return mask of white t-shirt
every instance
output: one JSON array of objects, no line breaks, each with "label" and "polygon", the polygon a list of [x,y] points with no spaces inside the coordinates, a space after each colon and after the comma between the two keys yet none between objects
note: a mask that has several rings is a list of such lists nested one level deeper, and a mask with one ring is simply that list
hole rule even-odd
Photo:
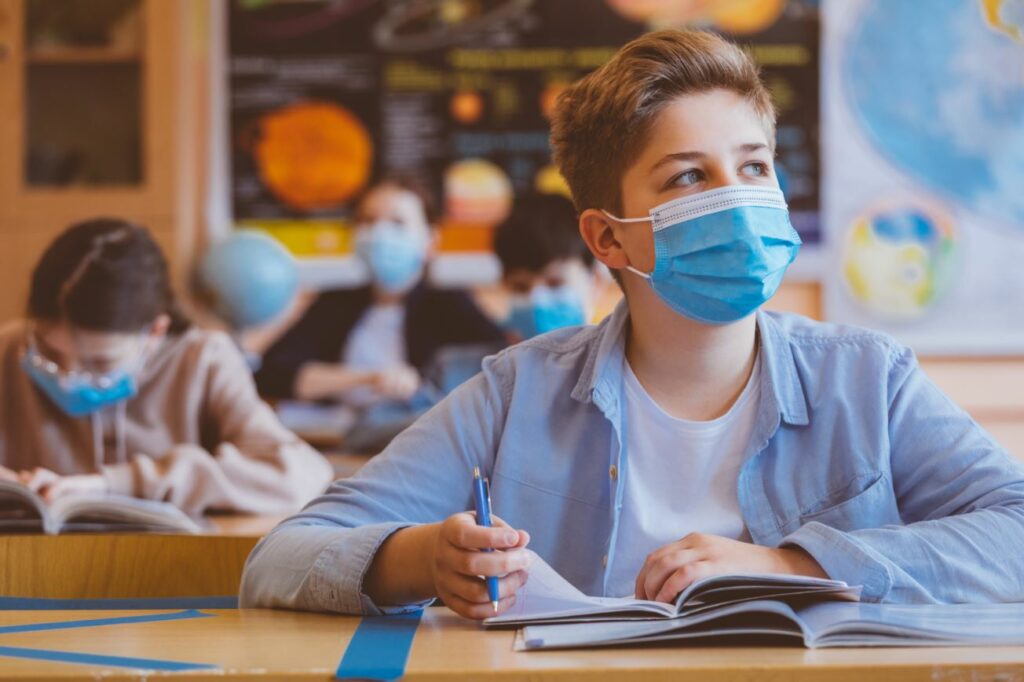
[{"label": "white t-shirt", "polygon": [[629,596],[634,594],[636,578],[647,556],[656,549],[696,532],[749,541],[750,537],[742,517],[737,495],[737,478],[748,448],[757,414],[760,397],[760,362],[756,361],[747,385],[727,414],[712,421],[692,421],[675,418],[663,410],[643,388],[628,363],[624,360],[625,435],[627,463],[620,520],[608,584],[609,596]]},{"label": "white t-shirt", "polygon": [[[342,364],[357,370],[380,370],[406,363],[406,347],[404,334],[405,308],[401,303],[383,305],[375,304],[370,306],[359,319],[351,331],[343,350],[341,360]],[[342,397],[344,402],[356,405],[367,405],[375,402],[379,397],[370,387],[358,387],[344,393]]]}]

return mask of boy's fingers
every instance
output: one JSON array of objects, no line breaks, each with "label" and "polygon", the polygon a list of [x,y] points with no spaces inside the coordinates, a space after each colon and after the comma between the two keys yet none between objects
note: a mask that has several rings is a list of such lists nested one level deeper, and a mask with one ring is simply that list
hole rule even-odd
[{"label": "boy's fingers", "polygon": [[509,551],[487,552],[458,550],[446,556],[444,560],[446,567],[458,573],[469,576],[488,576],[503,577],[515,571],[528,569],[530,559],[529,555],[525,550],[514,549]]},{"label": "boy's fingers", "polygon": [[673,552],[661,554],[656,558],[649,558],[641,571],[637,581],[638,586],[637,595],[644,594],[639,598],[654,599],[666,581],[675,571],[700,559],[699,553],[693,550],[677,549]]},{"label": "boy's fingers", "polygon": [[683,566],[671,574],[660,588],[654,600],[669,603],[673,602],[677,596],[694,582],[714,573],[711,566],[707,561],[699,561]]},{"label": "boy's fingers", "polygon": [[[485,580],[474,576],[468,576],[455,573],[451,573],[445,579],[445,586],[449,591],[467,602],[477,604],[490,604],[491,601]],[[517,571],[499,579],[499,599],[504,599],[516,593],[527,582],[527,575],[525,571]]]},{"label": "boy's fingers", "polygon": [[495,615],[499,615],[515,604],[516,596],[512,595],[499,601],[498,610],[496,614],[491,603],[481,604],[475,604],[462,599],[456,595],[449,595],[443,598],[447,606],[460,615],[464,617],[476,620],[482,620]]},{"label": "boy's fingers", "polygon": [[503,528],[489,528],[476,525],[474,521],[470,524],[456,524],[447,537],[450,543],[458,548],[467,549],[505,549],[515,547],[520,540],[518,532],[507,527]]}]

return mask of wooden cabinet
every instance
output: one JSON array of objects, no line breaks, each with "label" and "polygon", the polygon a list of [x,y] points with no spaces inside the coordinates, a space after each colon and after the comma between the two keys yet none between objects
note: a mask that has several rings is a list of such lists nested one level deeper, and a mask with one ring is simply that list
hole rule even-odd
[{"label": "wooden cabinet", "polygon": [[31,272],[44,247],[71,222],[100,215],[124,217],[149,226],[174,263],[188,216],[181,210],[189,187],[184,183],[182,109],[190,101],[183,91],[182,26],[188,4],[163,0],[0,0],[0,288],[0,323],[22,313]]}]

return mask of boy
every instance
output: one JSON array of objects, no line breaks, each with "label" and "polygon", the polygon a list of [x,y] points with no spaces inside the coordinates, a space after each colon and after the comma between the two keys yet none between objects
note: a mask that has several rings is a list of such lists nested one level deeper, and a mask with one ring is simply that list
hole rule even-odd
[{"label": "boy", "polygon": [[502,265],[502,283],[511,298],[510,311],[503,326],[513,343],[568,326],[585,324],[592,319],[600,280],[593,256],[579,236],[576,213],[570,201],[558,195],[533,194],[518,198],[511,214],[494,232],[494,251]]},{"label": "boy", "polygon": [[[724,572],[773,572],[831,577],[862,586],[865,601],[938,602],[1024,600],[1024,561],[1006,551],[1024,544],[1024,470],[925,377],[910,351],[877,333],[812,322],[797,316],[754,312],[773,293],[798,246],[773,173],[774,111],[754,66],[742,50],[707,32],[662,31],[639,38],[563,94],[553,124],[554,155],[580,209],[580,233],[597,259],[619,274],[625,302],[601,325],[538,336],[487,360],[484,370],[415,424],[353,479],[337,483],[300,515],[282,524],[254,550],[242,581],[243,604],[368,613],[417,605],[438,596],[464,617],[482,618],[493,614],[481,575],[500,576],[500,611],[507,609],[529,572],[526,544],[585,593],[670,600],[695,579]],[[469,513],[473,466],[490,478],[494,513],[512,525],[479,529]]]}]

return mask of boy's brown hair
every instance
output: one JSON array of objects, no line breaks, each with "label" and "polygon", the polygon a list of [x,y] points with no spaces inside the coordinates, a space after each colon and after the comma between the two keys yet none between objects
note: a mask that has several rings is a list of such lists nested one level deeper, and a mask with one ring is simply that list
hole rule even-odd
[{"label": "boy's brown hair", "polygon": [[552,122],[551,143],[555,162],[568,183],[577,209],[602,208],[615,212],[621,211],[621,178],[643,150],[652,124],[663,107],[679,96],[722,89],[734,92],[746,98],[763,120],[770,142],[774,145],[775,111],[768,90],[760,79],[757,65],[742,49],[713,33],[699,30],[665,30],[647,34],[628,43],[605,64],[573,84],[560,95]]}]

